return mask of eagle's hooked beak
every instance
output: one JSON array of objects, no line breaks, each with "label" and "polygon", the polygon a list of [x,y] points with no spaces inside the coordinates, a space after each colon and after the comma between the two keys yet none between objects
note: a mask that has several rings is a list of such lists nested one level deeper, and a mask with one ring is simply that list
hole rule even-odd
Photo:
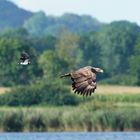
[{"label": "eagle's hooked beak", "polygon": [[104,70],[99,68],[95,68],[93,69],[97,72],[103,73],[104,71]]},{"label": "eagle's hooked beak", "polygon": [[104,73],[104,70],[102,69],[101,68],[99,72]]}]

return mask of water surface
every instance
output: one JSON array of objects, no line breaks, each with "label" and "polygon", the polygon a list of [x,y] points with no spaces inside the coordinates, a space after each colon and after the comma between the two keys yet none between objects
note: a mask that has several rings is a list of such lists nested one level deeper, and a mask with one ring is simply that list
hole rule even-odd
[{"label": "water surface", "polygon": [[0,133],[0,140],[140,140],[140,132],[56,132],[58,133],[53,132],[51,133]]}]

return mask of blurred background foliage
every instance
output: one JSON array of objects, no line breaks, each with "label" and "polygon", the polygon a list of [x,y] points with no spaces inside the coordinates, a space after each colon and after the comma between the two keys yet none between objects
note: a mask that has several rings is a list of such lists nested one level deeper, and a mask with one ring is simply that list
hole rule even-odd
[{"label": "blurred background foliage", "polygon": [[[138,64],[139,62],[140,35],[139,26],[133,23],[125,21],[121,21],[115,22],[104,26],[100,31],[96,32],[79,33],[75,33],[67,29],[60,33],[58,37],[56,37],[49,35],[43,35],[38,37],[31,35],[25,28],[8,29],[1,31],[0,36],[0,63],[1,67],[0,72],[0,79],[1,77],[0,86],[7,86],[24,85],[31,84],[39,78],[46,77],[58,77],[62,74],[78,68],[83,66],[90,65],[103,68],[105,70],[105,74],[99,77],[99,80],[108,81],[113,81],[113,84],[134,85],[139,85],[139,70],[140,68]],[[31,58],[32,64],[26,67],[18,65],[19,56],[22,51],[25,51],[29,53]],[[116,77],[120,77],[121,74],[125,77],[120,80]],[[130,76],[133,82],[128,82]]]},{"label": "blurred background foliage", "polygon": [[[136,23],[132,23],[128,21],[115,21],[109,24],[103,23],[88,15],[78,15],[70,13],[66,13],[60,17],[50,16],[47,15],[42,11],[34,13],[18,7],[11,2],[6,0],[0,0],[0,28],[0,87],[7,87],[6,93],[0,93],[0,106],[5,106],[0,108],[0,130],[5,131],[40,131],[57,130],[61,131],[80,130],[92,131],[117,130],[121,131],[126,130],[140,130],[139,110],[140,100],[139,89],[130,86],[140,86],[140,27]],[[104,69],[104,74],[97,75],[97,80],[100,85],[120,85],[120,89],[114,86],[106,87],[100,87],[95,91],[97,92],[96,96],[88,97],[82,97],[74,95],[71,90],[71,79],[60,79],[60,75],[88,65]],[[31,65],[25,66],[18,65],[20,54],[23,51],[27,52],[30,56],[31,60]],[[127,93],[123,90],[127,88]],[[13,108],[8,106],[15,106]]]},{"label": "blurred background foliage", "polygon": [[[48,16],[42,11],[35,13],[19,8],[11,2],[5,0],[1,0],[0,5],[3,5],[3,11],[0,15],[0,26],[0,67],[1,65],[0,74],[0,86],[11,87],[11,90],[5,96],[4,94],[0,96],[0,105],[27,105],[44,104],[61,105],[65,104],[70,105],[74,105],[79,104],[80,99],[70,94],[70,80],[60,79],[60,75],[87,65],[104,68],[105,72],[103,75],[98,75],[97,79],[100,83],[105,84],[131,85],[140,86],[140,67],[139,63],[140,55],[140,28],[137,24],[126,21],[116,21],[109,24],[102,23],[90,16],[86,15],[80,16],[75,14],[67,13],[59,17],[52,16]],[[31,65],[27,66],[22,66],[18,64],[21,51],[27,52],[31,58]],[[10,12],[6,13],[6,8],[9,8]],[[10,17],[16,14],[17,18],[12,18]]]}]

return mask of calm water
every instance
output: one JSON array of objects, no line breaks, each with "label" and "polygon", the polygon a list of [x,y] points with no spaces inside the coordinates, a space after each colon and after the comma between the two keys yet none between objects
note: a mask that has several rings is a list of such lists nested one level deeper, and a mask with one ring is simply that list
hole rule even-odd
[{"label": "calm water", "polygon": [[0,140],[140,140],[140,132],[109,132],[95,132],[91,133],[83,132],[82,133],[78,132],[79,133],[65,132],[55,133],[51,132],[53,133],[0,133]]}]

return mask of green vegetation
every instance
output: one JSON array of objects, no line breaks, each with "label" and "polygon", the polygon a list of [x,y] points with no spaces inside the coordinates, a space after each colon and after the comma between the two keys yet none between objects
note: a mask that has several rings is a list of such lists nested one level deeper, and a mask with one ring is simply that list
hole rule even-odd
[{"label": "green vegetation", "polygon": [[75,105],[79,104],[80,100],[77,96],[76,98],[73,94],[70,94],[69,89],[65,87],[62,86],[62,83],[58,83],[56,80],[55,82],[49,83],[44,84],[40,83],[34,85],[26,86],[20,86],[12,89],[8,92],[0,95],[0,105],[9,106],[23,106],[40,105],[59,105],[57,106],[64,105]]},{"label": "green vegetation", "polygon": [[[0,37],[0,63],[1,67],[0,72],[0,79],[1,77],[0,85],[11,86],[17,84],[15,85],[24,84],[28,84],[32,82],[37,75],[39,76],[41,72],[38,67],[37,62],[37,54],[36,50],[32,47],[29,46],[32,44],[29,39],[25,38],[21,38],[20,33],[19,33],[19,37],[16,37],[12,36],[7,38],[6,35]],[[20,54],[22,51],[26,51],[29,52],[33,60],[33,64],[27,67],[23,67],[18,64],[19,60]],[[17,31],[19,32],[21,31]]]},{"label": "green vegetation", "polygon": [[[6,19],[0,21],[0,86],[9,88],[4,88],[0,91],[8,91],[5,93],[0,95],[0,130],[3,131],[84,131],[82,130],[91,131],[100,131],[117,130],[121,131],[126,130],[140,130],[140,108],[140,91],[138,87],[126,87],[126,86],[140,86],[140,28],[137,24],[126,21],[116,21],[109,24],[102,24],[97,20],[89,16],[81,16],[73,14],[65,14],[60,17],[47,16],[42,12],[32,13],[19,8],[10,2],[5,0],[0,0],[0,10],[1,8],[0,19]],[[71,84],[70,80],[59,78],[61,74],[66,73],[70,71],[88,65],[90,65],[104,69],[105,73],[101,75],[97,75],[97,80],[99,84],[125,85],[125,87],[112,86],[103,86],[96,89],[96,94],[91,97],[80,97],[71,92],[70,84]],[[21,51],[27,52],[31,58],[31,65],[25,66],[18,65]]]},{"label": "green vegetation", "polygon": [[[25,15],[30,13],[32,15],[29,19],[25,19],[24,25],[22,24],[16,28],[9,29],[5,27],[0,33],[0,63],[1,67],[0,72],[0,86],[7,86],[24,85],[33,84],[40,79],[46,79],[46,81],[51,78],[54,79],[63,73],[73,70],[86,65],[90,65],[103,68],[106,72],[102,75],[99,75],[98,78],[104,84],[133,85],[140,85],[139,79],[139,71],[140,67],[139,64],[140,32],[140,28],[137,24],[126,21],[119,21],[113,22],[109,24],[102,24],[96,20],[89,16],[80,16],[72,14],[65,14],[60,17],[56,17],[46,16],[43,12],[39,12],[34,14],[23,11],[23,9],[20,9],[10,2],[2,0],[1,2],[4,7],[8,6],[12,9],[21,10]],[[32,66],[24,67],[17,65],[19,57],[21,51],[26,51],[31,55]],[[5,15],[5,12],[1,13],[1,14]]]},{"label": "green vegetation", "polygon": [[60,33],[64,31],[63,30],[67,29],[75,33],[87,32],[92,31],[99,31],[104,24],[100,23],[97,19],[93,18],[90,16],[86,15],[80,16],[75,14],[67,13],[59,17],[50,16],[46,16],[43,12],[39,12],[35,14],[24,23],[23,27],[29,31],[32,35],[38,36],[38,34],[47,35],[59,36]]},{"label": "green vegetation", "polygon": [[47,35],[59,36],[60,33],[65,29],[67,29],[73,32],[79,33],[84,32],[95,31],[99,31],[100,29],[104,24],[100,22],[96,19],[88,15],[84,15],[80,16],[75,14],[67,13],[59,17],[45,15],[45,13],[41,11],[42,12],[36,12],[34,13],[23,9],[17,6],[13,3],[7,0],[1,0],[0,3],[0,10],[2,11],[0,14],[0,23],[0,30],[2,30],[8,28],[12,28],[23,27],[28,30],[28,32],[34,36]]},{"label": "green vegetation", "polygon": [[[49,95],[42,93],[38,94],[32,91],[29,94],[29,90],[33,89],[28,87],[25,92],[24,90],[23,95],[19,93],[13,92],[12,94],[12,89],[10,93],[5,93],[0,96],[0,104],[3,100],[5,106],[1,106],[0,111],[0,130],[3,131],[42,131],[101,131],[140,131],[140,119],[139,121],[140,114],[140,108],[139,110],[140,105],[139,100],[140,102],[140,89],[136,87],[129,88],[131,87],[125,87],[121,86],[111,87],[110,88],[116,89],[124,91],[124,93],[114,92],[115,93],[108,92],[104,93],[103,89],[107,90],[110,86],[104,87],[104,85],[102,90],[98,91],[101,93],[95,93],[92,97],[78,98],[76,95],[72,97],[71,93],[65,94],[68,98],[62,95],[56,94],[49,92],[48,91]],[[73,99],[79,99],[77,103],[79,104],[73,104]],[[64,104],[69,102],[65,100],[70,100],[70,104]],[[19,91],[23,89],[20,86]],[[35,88],[39,90],[39,86]],[[41,102],[43,98],[45,102]],[[64,94],[66,92],[62,91],[64,92],[60,94]],[[29,106],[33,104],[35,106]],[[74,106],[67,106],[69,105],[74,105]],[[48,88],[46,84],[46,89]],[[45,101],[47,98],[47,102]],[[20,104],[13,104],[18,103]],[[14,106],[16,107],[9,107]],[[58,89],[58,87],[55,88]]]},{"label": "green vegetation", "polygon": [[134,104],[128,103],[131,106],[125,106],[118,104],[114,103],[114,101],[111,105],[110,102],[103,103],[93,100],[95,101],[91,101],[88,103],[84,103],[76,107],[64,106],[66,107],[41,107],[37,106],[39,107],[20,108],[2,107],[0,110],[0,117],[1,123],[0,125],[1,131],[117,131],[136,130],[140,130],[140,121],[139,119],[140,115],[139,102],[135,107]]},{"label": "green vegetation", "polygon": [[[1,67],[0,72],[0,79],[1,77],[0,85],[4,86],[25,85],[34,83],[40,79],[46,78],[46,81],[51,78],[54,79],[63,73],[70,71],[86,65],[90,65],[103,68],[106,72],[104,74],[97,77],[103,84],[110,83],[108,84],[129,85],[139,85],[139,53],[140,27],[134,24],[124,21],[120,22],[115,22],[108,25],[98,32],[93,32],[85,34],[76,34],[67,30],[63,30],[59,36],[60,37],[55,37],[46,35],[39,37],[35,37],[30,34],[26,30],[21,28],[14,30],[6,30],[0,33],[0,63]],[[23,67],[17,64],[21,51],[27,51],[31,57],[32,65],[27,67]]]}]

